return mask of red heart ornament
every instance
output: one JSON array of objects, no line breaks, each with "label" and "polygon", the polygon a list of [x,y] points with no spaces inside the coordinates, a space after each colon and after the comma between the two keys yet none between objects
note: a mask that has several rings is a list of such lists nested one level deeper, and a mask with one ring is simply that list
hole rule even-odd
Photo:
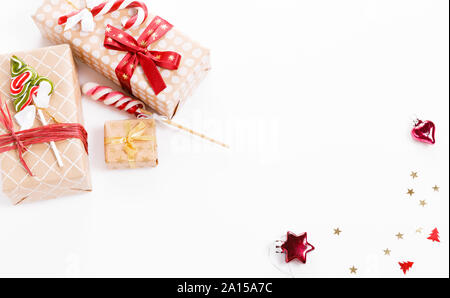
[{"label": "red heart ornament", "polygon": [[427,121],[417,120],[415,124],[415,126],[412,130],[412,137],[416,140],[424,143],[431,144],[435,144],[435,124],[431,121]]}]

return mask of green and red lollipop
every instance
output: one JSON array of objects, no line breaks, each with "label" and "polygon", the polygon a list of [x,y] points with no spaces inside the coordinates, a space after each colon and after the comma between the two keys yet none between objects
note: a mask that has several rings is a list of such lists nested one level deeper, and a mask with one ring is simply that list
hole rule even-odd
[{"label": "green and red lollipop", "polygon": [[[52,83],[48,78],[39,76],[35,70],[19,58],[15,56],[11,56],[11,79],[10,92],[14,102],[13,103],[16,113],[14,117],[17,123],[21,126],[21,130],[29,129],[33,126],[37,113],[41,122],[44,126],[48,124],[43,114],[42,110],[49,107],[49,101],[54,88]],[[55,155],[59,166],[63,168],[63,162],[54,142],[50,142],[50,145]]]}]

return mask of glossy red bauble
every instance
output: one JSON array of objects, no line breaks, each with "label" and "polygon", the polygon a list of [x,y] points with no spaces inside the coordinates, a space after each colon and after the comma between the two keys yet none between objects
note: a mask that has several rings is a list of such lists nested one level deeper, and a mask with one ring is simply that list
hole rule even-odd
[{"label": "glossy red bauble", "polygon": [[416,140],[424,143],[431,144],[435,144],[436,140],[435,139],[435,129],[436,131],[435,124],[431,121],[427,121],[417,120],[415,124],[415,126],[412,130],[412,137]]}]

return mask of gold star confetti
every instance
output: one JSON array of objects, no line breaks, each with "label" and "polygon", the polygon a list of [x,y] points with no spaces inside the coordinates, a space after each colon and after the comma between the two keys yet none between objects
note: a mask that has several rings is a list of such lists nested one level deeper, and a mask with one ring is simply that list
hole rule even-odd
[{"label": "gold star confetti", "polygon": [[356,274],[358,269],[354,266],[350,267],[352,268],[349,268],[351,274]]},{"label": "gold star confetti", "polygon": [[334,229],[334,234],[339,236],[342,231],[338,228]]},{"label": "gold star confetti", "polygon": [[411,175],[409,175],[413,178],[411,179],[414,179],[418,178],[418,173],[416,172],[411,172]]},{"label": "gold star confetti", "polygon": [[420,200],[420,203],[419,204],[423,207],[425,207],[427,204],[426,200]]},{"label": "gold star confetti", "polygon": [[384,255],[390,256],[391,250],[389,250],[388,248],[384,250]]},{"label": "gold star confetti", "polygon": [[421,227],[417,229],[416,232],[417,233],[422,233],[423,229],[423,227],[422,229]]},{"label": "gold star confetti", "polygon": [[408,189],[407,194],[408,195],[413,196],[415,193],[413,189]]},{"label": "gold star confetti", "polygon": [[396,236],[399,240],[402,239],[403,239],[404,234],[403,234],[399,232]]},{"label": "gold star confetti", "polygon": [[433,189],[435,192],[439,192],[440,188],[439,186],[435,185],[433,188]]}]

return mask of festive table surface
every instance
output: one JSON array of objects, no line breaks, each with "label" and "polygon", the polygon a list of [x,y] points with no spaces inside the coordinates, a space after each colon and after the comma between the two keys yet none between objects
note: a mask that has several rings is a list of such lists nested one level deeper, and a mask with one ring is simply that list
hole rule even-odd
[{"label": "festive table surface", "polygon": [[[89,137],[93,193],[15,207],[3,196],[0,200],[0,276],[82,276],[287,277],[448,277],[449,271],[449,165],[449,94],[448,1],[314,1],[282,0],[212,1],[152,0],[147,2],[150,11],[162,16],[212,49],[212,72],[173,119],[231,145],[230,151],[158,124],[157,129],[159,164],[158,168],[110,171],[104,163],[103,130],[104,121],[130,119],[128,115],[83,97],[84,118]],[[2,2],[0,22],[3,34],[0,54],[51,45],[42,37],[30,18],[40,1],[23,0]],[[288,266],[282,263],[284,256],[271,250],[274,240],[283,240],[289,230],[298,236],[307,231],[307,241],[316,248],[307,255],[306,265],[293,260]],[[414,141],[410,133],[415,116],[436,123],[436,145],[427,145]],[[112,86],[110,82],[82,63],[78,63],[80,84],[91,81]]]}]

